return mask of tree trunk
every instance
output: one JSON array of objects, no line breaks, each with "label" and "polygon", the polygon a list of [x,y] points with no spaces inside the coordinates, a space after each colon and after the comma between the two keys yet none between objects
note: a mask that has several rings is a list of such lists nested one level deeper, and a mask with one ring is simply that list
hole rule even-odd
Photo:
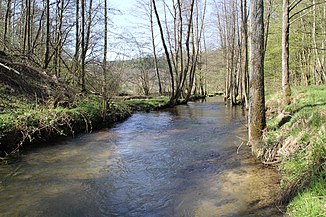
[{"label": "tree trunk", "polygon": [[283,0],[283,15],[282,36],[282,82],[283,100],[283,104],[288,106],[291,102],[291,90],[289,82],[289,0]]},{"label": "tree trunk", "polygon": [[85,78],[85,60],[86,56],[85,39],[85,0],[81,0],[81,91],[84,92],[86,91]]},{"label": "tree trunk", "polygon": [[[79,58],[80,44],[79,35],[80,31],[79,26],[79,0],[76,0],[76,6],[75,11],[76,15],[75,20],[75,46],[74,59],[74,63],[73,61],[74,67],[73,72],[75,73],[75,77],[79,78],[78,79],[81,77],[79,70]],[[80,80],[78,82],[79,84]]]},{"label": "tree trunk", "polygon": [[247,109],[249,109],[249,80],[248,53],[248,31],[247,11],[247,5],[246,0],[243,0],[243,33],[244,47],[245,51],[244,52],[244,77],[243,75],[244,90],[245,104]]},{"label": "tree trunk", "polygon": [[[322,67],[323,67],[321,59],[319,55],[318,48],[319,50],[317,43],[316,34],[317,28],[316,5],[316,0],[313,0],[313,23],[312,34],[313,42],[315,53],[315,58],[317,63],[314,70],[316,74],[315,77],[315,83],[316,85],[320,85],[322,82],[322,75],[321,77],[322,71]],[[326,37],[326,35],[323,36]]]},{"label": "tree trunk", "polygon": [[158,67],[158,62],[156,52],[155,37],[154,32],[153,15],[153,4],[151,0],[150,1],[150,21],[151,35],[152,41],[153,53],[155,69],[158,81],[159,90],[159,94],[162,95],[162,87],[161,82],[160,75]]},{"label": "tree trunk", "polygon": [[249,131],[249,141],[252,147],[252,151],[256,156],[259,152],[259,145],[263,130],[266,126],[265,111],[264,84],[264,30],[263,7],[263,0],[250,0],[250,32],[251,30],[250,39],[250,66],[249,84],[250,88],[249,93],[249,115],[248,119]]},{"label": "tree trunk", "polygon": [[156,5],[155,0],[152,0],[154,11],[154,12],[156,16],[158,25],[159,25],[160,33],[161,38],[165,53],[169,69],[171,84],[171,99],[173,96],[175,91],[174,88],[174,78],[172,66],[170,57],[168,49],[166,45],[165,38],[164,39],[164,34],[162,26],[157,9]]},{"label": "tree trunk", "polygon": [[8,0],[7,2],[7,6],[5,18],[4,29],[4,36],[3,34],[4,42],[3,40],[4,45],[3,50],[5,51],[8,44],[7,38],[8,28],[10,25],[11,9],[11,0]]},{"label": "tree trunk", "polygon": [[103,83],[102,87],[103,90],[102,95],[103,99],[102,106],[102,116],[104,120],[106,119],[107,109],[108,100],[107,91],[107,56],[108,38],[107,40],[108,34],[108,24],[107,5],[107,0],[104,0],[104,40],[103,67]]},{"label": "tree trunk", "polygon": [[46,0],[46,33],[45,50],[45,54],[43,68],[46,69],[47,69],[49,63],[50,55],[50,0]]},{"label": "tree trunk", "polygon": [[272,0],[268,0],[267,3],[267,10],[266,19],[264,25],[265,33],[265,37],[264,48],[266,52],[267,46],[269,33],[270,19],[272,12]]}]

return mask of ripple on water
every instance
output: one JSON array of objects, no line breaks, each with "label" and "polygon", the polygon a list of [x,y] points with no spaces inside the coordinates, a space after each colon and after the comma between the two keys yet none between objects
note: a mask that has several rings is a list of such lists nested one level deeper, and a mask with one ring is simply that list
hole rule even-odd
[{"label": "ripple on water", "polygon": [[0,166],[0,216],[139,216],[255,216],[273,216],[274,209],[270,207],[270,196],[277,186],[277,178],[273,172],[263,169],[250,158],[250,149],[242,145],[239,155],[235,154],[242,140],[238,137],[246,137],[241,110],[227,108],[223,102],[209,102],[207,103],[192,103],[165,110],[161,112],[141,113],[134,115],[124,122],[111,129],[107,129],[91,134],[79,136],[72,141],[64,141],[57,145],[42,148],[24,155],[19,161],[12,164]]}]

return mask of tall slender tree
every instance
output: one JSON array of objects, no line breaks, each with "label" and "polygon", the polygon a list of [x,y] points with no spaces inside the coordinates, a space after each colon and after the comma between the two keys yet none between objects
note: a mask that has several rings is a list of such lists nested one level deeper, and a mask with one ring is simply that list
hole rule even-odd
[{"label": "tall slender tree", "polygon": [[103,91],[102,90],[103,101],[102,105],[103,104],[102,114],[104,121],[106,118],[108,98],[107,95],[108,95],[107,90],[107,57],[108,39],[108,20],[107,9],[108,11],[107,4],[107,0],[104,0],[104,40],[103,59],[103,83],[102,87]]},{"label": "tall slender tree", "polygon": [[85,40],[86,36],[85,29],[85,4],[86,4],[85,0],[81,0],[81,79],[81,91],[84,92],[86,91],[85,76],[85,65],[86,53]]},{"label": "tall slender tree", "polygon": [[6,13],[5,16],[4,31],[3,35],[4,47],[3,46],[4,51],[6,50],[7,42],[7,38],[8,28],[10,27],[10,23],[11,11],[12,10],[11,7],[12,7],[11,4],[11,0],[8,0],[7,3]]},{"label": "tall slender tree", "polygon": [[291,100],[291,90],[289,80],[289,0],[283,0],[283,17],[282,22],[283,20],[282,29],[282,81],[283,101],[284,105],[286,105],[290,104]]},{"label": "tall slender tree", "polygon": [[154,28],[153,11],[153,4],[152,0],[150,0],[150,9],[149,14],[150,20],[151,36],[153,51],[154,62],[156,74],[157,75],[159,90],[159,94],[162,95],[162,87],[161,83],[160,74],[158,66],[158,61],[156,51],[155,37],[154,32]]},{"label": "tall slender tree", "polygon": [[259,152],[259,143],[264,129],[266,125],[265,110],[264,83],[264,29],[263,6],[264,0],[251,0],[250,3],[250,57],[249,92],[249,113],[248,117],[249,135],[249,141],[251,145],[253,153],[257,155]]}]

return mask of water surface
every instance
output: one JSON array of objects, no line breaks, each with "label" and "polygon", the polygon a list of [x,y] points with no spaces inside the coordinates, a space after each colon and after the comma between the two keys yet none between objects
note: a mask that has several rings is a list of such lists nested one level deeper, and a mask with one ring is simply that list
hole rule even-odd
[{"label": "water surface", "polygon": [[15,163],[0,166],[0,216],[77,216],[204,216],[280,216],[278,210],[273,206],[270,199],[278,187],[278,176],[273,170],[264,168],[251,158],[249,149],[245,144],[237,151],[239,146],[246,137],[245,121],[241,109],[228,107],[221,101],[215,99],[204,103],[191,103],[163,111],[135,114],[126,121],[117,125],[113,128],[80,136],[72,140],[62,142],[26,153]]}]

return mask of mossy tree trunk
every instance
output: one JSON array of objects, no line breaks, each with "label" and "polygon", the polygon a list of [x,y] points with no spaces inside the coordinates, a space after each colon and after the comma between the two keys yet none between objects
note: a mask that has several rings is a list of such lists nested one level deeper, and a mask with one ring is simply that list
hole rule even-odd
[{"label": "mossy tree trunk", "polygon": [[265,112],[264,84],[264,31],[263,8],[263,0],[251,0],[250,3],[250,61],[249,88],[249,115],[248,119],[249,127],[249,141],[252,147],[253,153],[257,155],[259,151],[259,144],[262,134],[262,132],[266,125]]}]

